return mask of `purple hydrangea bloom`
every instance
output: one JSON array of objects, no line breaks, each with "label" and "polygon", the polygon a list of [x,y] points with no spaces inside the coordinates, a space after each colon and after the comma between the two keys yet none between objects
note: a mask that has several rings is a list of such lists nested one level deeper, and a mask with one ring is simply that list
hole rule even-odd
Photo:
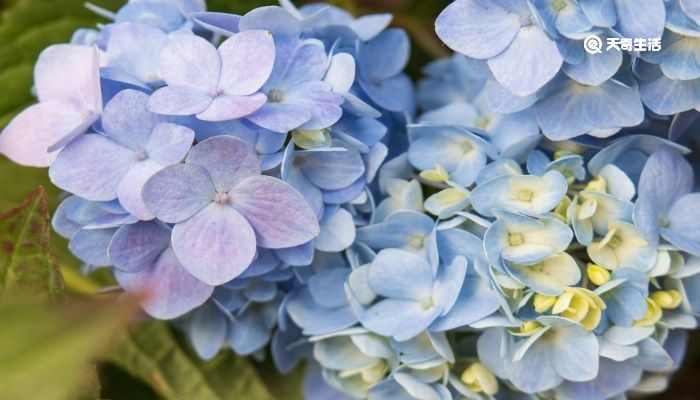
[{"label": "purple hydrangea bloom", "polygon": [[284,37],[276,40],[276,53],[275,65],[269,79],[260,90],[267,95],[267,103],[247,119],[262,127],[277,132],[284,133],[297,128],[307,130],[327,128],[338,121],[342,115],[341,105],[345,100],[340,94],[333,92],[331,84],[322,80],[328,68],[329,61],[322,44],[318,41]]},{"label": "purple hydrangea bloom", "polygon": [[274,249],[292,247],[308,242],[319,233],[318,223],[311,209],[301,195],[281,180],[261,174],[260,160],[252,147],[238,139],[227,136],[217,136],[201,142],[191,149],[184,163],[172,166],[158,173],[147,182],[143,191],[144,201],[149,210],[161,221],[173,224],[172,245],[177,257],[188,271],[201,280],[212,285],[225,283],[239,275],[250,265],[256,255],[256,246]]},{"label": "purple hydrangea bloom", "polygon": [[154,92],[149,101],[149,109],[155,113],[171,115],[195,115],[200,119],[208,121],[223,121],[241,118],[250,115],[264,105],[267,100],[266,96],[258,91],[267,80],[271,73],[275,57],[275,46],[270,32],[256,30],[241,32],[232,36],[221,44],[218,50],[210,43],[201,37],[185,34],[173,34],[162,50],[160,60],[160,70],[162,78],[169,85]]}]

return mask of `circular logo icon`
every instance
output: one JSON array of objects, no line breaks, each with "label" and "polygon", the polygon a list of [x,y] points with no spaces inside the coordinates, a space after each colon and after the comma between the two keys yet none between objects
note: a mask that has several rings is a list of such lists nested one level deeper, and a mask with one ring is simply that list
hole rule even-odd
[{"label": "circular logo icon", "polygon": [[597,54],[602,53],[603,41],[598,36],[594,35],[589,35],[584,41],[584,49],[590,54]]}]

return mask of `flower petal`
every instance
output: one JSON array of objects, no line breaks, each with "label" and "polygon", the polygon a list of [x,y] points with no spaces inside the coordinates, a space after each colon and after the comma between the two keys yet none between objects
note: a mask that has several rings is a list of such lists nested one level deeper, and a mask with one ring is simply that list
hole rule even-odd
[{"label": "flower petal", "polygon": [[196,35],[186,34],[172,34],[161,52],[160,67],[162,77],[168,85],[183,86],[200,89],[202,91],[208,91],[218,86],[221,69],[221,59],[219,54],[212,44],[206,40]]},{"label": "flower petal", "polygon": [[[275,58],[275,47],[271,32],[259,30],[247,30],[244,32],[240,32],[232,36],[222,43],[218,50],[221,57],[221,74],[218,87],[223,90],[226,95],[243,96],[255,93],[265,82],[269,77],[273,67]],[[241,19],[242,24],[251,13]]]},{"label": "flower petal", "polygon": [[314,213],[301,195],[281,180],[267,176],[253,176],[245,179],[237,184],[231,192],[233,207],[246,218],[255,231],[258,245],[266,248],[286,248],[306,243],[319,234],[320,228]]},{"label": "flower petal", "polygon": [[138,272],[130,273],[116,270],[115,277],[119,283],[127,292],[141,294],[146,293],[146,297],[140,303],[147,313],[157,319],[172,319],[183,315],[201,305],[213,294],[214,287],[202,282],[193,276],[183,267],[175,256],[172,248],[168,247],[159,256],[151,266]]},{"label": "flower petal", "polygon": [[251,263],[254,259],[256,251],[255,233],[246,219],[230,206],[214,203],[207,206],[189,219],[174,226],[172,236],[172,246],[178,259],[190,273],[202,281],[211,285],[218,285],[228,282],[242,273]]},{"label": "flower petal", "polygon": [[201,165],[207,170],[216,189],[221,192],[227,192],[238,183],[247,177],[259,175],[261,171],[260,162],[254,148],[242,140],[229,136],[216,136],[200,142],[191,149],[186,159],[186,163]]},{"label": "flower petal", "polygon": [[80,137],[64,148],[52,165],[49,171],[49,175],[53,183],[62,188],[88,200],[99,201],[107,201],[116,198],[119,183],[130,168],[137,161],[132,152],[103,136],[98,134],[88,134]]},{"label": "flower petal", "polygon": [[177,223],[188,219],[213,201],[215,194],[215,188],[207,171],[204,167],[194,164],[177,164],[158,172],[146,182],[142,192],[144,202],[149,211],[164,223]]},{"label": "flower petal", "polygon": [[436,31],[441,40],[454,50],[473,58],[486,59],[493,57],[504,51],[513,40],[521,27],[519,16],[486,0],[457,0],[444,9],[436,20]]}]

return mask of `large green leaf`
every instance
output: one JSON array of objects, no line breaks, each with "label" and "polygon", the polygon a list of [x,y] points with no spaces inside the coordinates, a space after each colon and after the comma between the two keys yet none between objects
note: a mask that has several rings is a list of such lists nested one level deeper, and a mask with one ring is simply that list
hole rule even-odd
[{"label": "large green leaf", "polygon": [[150,385],[161,398],[184,400],[194,399],[201,400],[245,399],[272,400],[277,398],[268,389],[250,360],[236,356],[229,351],[223,352],[211,361],[204,361],[191,352],[189,348],[181,343],[166,322],[152,321],[135,326],[122,336],[105,356],[105,360],[117,366]]},{"label": "large green leaf", "polygon": [[44,296],[53,301],[62,298],[64,294],[63,282],[56,257],[49,252],[50,227],[48,209],[44,190],[40,185],[29,194],[20,206],[0,215],[0,297],[7,298],[18,293]]},{"label": "large green leaf", "polygon": [[69,395],[81,399],[95,399],[94,381],[91,382],[88,363],[110,343],[136,309],[134,302],[122,302],[115,304],[92,303],[88,305],[74,304],[70,306],[52,307],[30,303],[2,302],[0,306],[0,386],[0,400],[36,399],[47,400],[65,400]]}]

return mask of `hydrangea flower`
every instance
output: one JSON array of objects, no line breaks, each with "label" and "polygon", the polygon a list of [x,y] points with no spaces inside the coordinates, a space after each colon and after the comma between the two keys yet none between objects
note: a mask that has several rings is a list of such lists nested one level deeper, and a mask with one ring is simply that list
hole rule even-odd
[{"label": "hydrangea flower", "polygon": [[262,107],[268,99],[259,90],[271,74],[275,57],[275,47],[271,34],[264,31],[246,31],[234,35],[221,44],[218,50],[210,43],[195,35],[177,34],[170,37],[160,54],[160,73],[167,86],[158,90],[150,97],[148,106],[150,111],[160,114],[177,115],[196,115],[200,119],[208,121],[222,121],[236,119],[250,115]]},{"label": "hydrangea flower", "polygon": [[174,165],[159,172],[149,179],[143,189],[143,196],[147,209],[161,221],[174,224],[172,235],[172,245],[175,253],[188,271],[205,282],[212,284],[222,284],[241,274],[252,262],[256,252],[256,246],[267,248],[281,248],[292,247],[310,241],[320,230],[309,206],[298,193],[279,179],[260,175],[260,162],[253,148],[241,141],[231,137],[221,136],[202,141],[190,150],[184,164]]},{"label": "hydrangea flower", "polygon": [[[51,46],[39,58],[34,79],[39,102],[16,117],[0,137],[0,152],[25,165],[48,166],[52,182],[68,192],[51,221],[88,272],[102,266],[122,290],[140,295],[142,309],[153,318],[173,320],[200,357],[209,360],[225,348],[260,360],[270,354],[276,369],[286,374],[303,362],[308,366],[304,396],[314,399],[580,398],[601,399],[661,391],[685,355],[686,331],[697,327],[700,282],[694,173],[700,74],[696,64],[700,13],[691,0],[644,0],[642,5],[625,0],[455,0],[436,20],[437,34],[458,54],[428,63],[416,92],[405,72],[411,42],[403,29],[387,28],[392,15],[377,14],[355,17],[341,8],[321,3],[298,7],[287,0],[238,15],[207,11],[201,0],[132,0],[114,13],[89,4],[107,23],[75,32],[70,45]],[[661,51],[609,50],[588,55],[583,40],[594,35],[603,42],[622,36],[661,40]]]},{"label": "hydrangea flower", "polygon": [[436,20],[436,30],[438,35],[448,46],[461,53],[476,59],[488,60],[489,67],[499,83],[518,96],[526,96],[532,94],[553,78],[559,70],[563,61],[556,44],[536,22],[537,16],[532,13],[526,1],[522,0],[491,4],[484,0],[457,0],[446,8]]}]

